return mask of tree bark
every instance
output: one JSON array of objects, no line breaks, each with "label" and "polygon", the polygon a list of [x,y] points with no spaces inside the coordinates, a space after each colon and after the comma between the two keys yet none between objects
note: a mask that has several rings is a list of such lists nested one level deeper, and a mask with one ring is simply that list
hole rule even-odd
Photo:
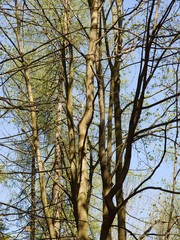
[{"label": "tree bark", "polygon": [[[58,92],[57,112],[57,124],[55,136],[55,153],[54,168],[53,185],[52,194],[53,214],[53,223],[56,234],[56,239],[59,239],[60,235],[61,224],[60,220],[61,216],[62,200],[62,191],[60,185],[62,160],[61,138],[60,140],[61,132],[61,128],[62,108],[62,99],[61,94],[62,96],[62,91],[61,86],[58,86],[59,91]],[[61,79],[59,79],[59,81],[58,85],[61,85]]]},{"label": "tree bark", "polygon": [[[112,151],[111,144],[111,136],[108,142],[109,144],[108,153],[109,153],[108,157],[109,157],[107,162],[105,147],[106,138],[105,125],[105,94],[104,79],[102,69],[101,58],[102,60],[102,45],[100,40],[97,47],[96,62],[96,71],[97,75],[96,75],[98,83],[98,90],[99,104],[100,114],[99,135],[99,159],[101,168],[101,172],[103,181],[103,192],[102,190],[103,199],[109,191],[111,186],[110,165],[110,164],[108,166],[108,162],[110,163],[111,159],[111,149]],[[103,200],[103,222],[105,222],[109,214],[108,208],[105,200]],[[102,29],[101,22],[101,16],[99,13],[99,28],[98,26],[99,32],[99,40],[101,37],[101,33]],[[111,234],[111,230],[109,230],[108,234],[106,237],[107,240],[111,240],[112,239]],[[112,132],[112,128],[110,128],[111,130]]]},{"label": "tree bark", "polygon": [[35,238],[36,224],[35,226],[36,215],[35,217],[36,211],[36,197],[35,188],[36,182],[35,184],[36,178],[36,170],[35,161],[34,150],[32,149],[33,154],[32,158],[31,169],[31,217],[30,230],[31,228],[30,236],[30,240],[34,240]]},{"label": "tree bark", "polygon": [[88,184],[88,180],[87,157],[87,137],[88,129],[91,123],[93,115],[94,107],[94,68],[96,49],[96,42],[98,39],[98,30],[97,32],[98,24],[98,13],[100,5],[100,0],[95,0],[91,1],[92,5],[91,12],[91,28],[90,33],[89,48],[88,53],[86,57],[86,108],[83,116],[79,124],[79,141],[78,145],[79,157],[79,172],[78,170],[79,178],[78,182],[79,184],[77,205],[78,211],[78,239],[89,239],[88,234],[89,225],[88,224],[88,209],[87,205],[88,199],[87,200]]},{"label": "tree bark", "polygon": [[38,131],[37,120],[35,103],[33,95],[33,93],[28,70],[28,64],[24,58],[22,41],[21,38],[22,18],[23,11],[22,10],[22,6],[17,4],[17,1],[16,4],[16,13],[17,23],[16,34],[18,46],[19,51],[21,55],[21,62],[23,70],[22,71],[26,84],[28,98],[30,106],[31,124],[32,133],[33,139],[32,143],[33,143],[35,151],[35,156],[37,163],[39,174],[39,180],[41,196],[41,200],[43,207],[44,214],[48,229],[50,239],[56,239],[55,231],[53,225],[49,207],[49,204],[47,198],[46,187],[43,170],[44,172],[44,167],[43,162],[41,157],[40,144],[39,140]]}]

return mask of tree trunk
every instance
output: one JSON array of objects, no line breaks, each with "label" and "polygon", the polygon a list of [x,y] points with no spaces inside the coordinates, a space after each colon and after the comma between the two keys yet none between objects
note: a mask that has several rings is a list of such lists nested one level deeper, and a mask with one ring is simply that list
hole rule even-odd
[{"label": "tree trunk", "polygon": [[[124,204],[120,209],[117,214],[118,226],[118,240],[126,240],[126,209]],[[121,189],[116,195],[117,206],[118,205],[120,205],[123,201],[123,193]]]},{"label": "tree trunk", "polygon": [[[55,141],[55,154],[54,171],[52,195],[53,213],[53,223],[56,234],[56,239],[59,239],[60,235],[61,223],[60,221],[62,204],[62,191],[60,185],[61,171],[62,161],[61,142],[60,136],[61,134],[61,128],[62,108],[62,100],[61,96],[62,92],[61,90],[61,86],[58,86],[58,94],[57,113],[57,123]],[[61,80],[60,78],[58,85],[60,85]]]},{"label": "tree trunk", "polygon": [[[122,8],[123,0],[116,0],[116,6],[117,10],[116,19],[114,15],[114,17],[113,21],[117,21],[117,25],[119,30],[114,32],[116,37],[114,40],[115,40],[115,62],[113,67],[112,68],[112,80],[114,83],[114,102],[115,124],[115,128],[116,150],[116,174],[115,178],[117,183],[119,181],[122,173],[123,161],[123,148],[121,118],[122,118],[121,111],[120,93],[121,87],[121,83],[120,68],[122,60],[121,58],[122,50],[122,38],[123,30],[122,17],[121,19],[122,13]],[[122,206],[124,207],[120,208],[117,214],[118,224],[118,240],[126,240],[125,216],[125,206]],[[116,194],[116,205],[118,206],[122,203],[123,199],[123,183],[120,187],[120,188]]]},{"label": "tree trunk", "polygon": [[[100,40],[99,42],[97,47],[96,60],[96,70],[98,85],[98,90],[99,104],[100,114],[99,135],[99,159],[101,168],[101,172],[103,181],[103,190],[102,194],[104,200],[104,198],[110,190],[111,185],[110,166],[112,151],[112,146],[111,148],[112,142],[112,121],[108,121],[108,129],[110,129],[111,133],[108,143],[108,155],[106,159],[106,155],[105,146],[106,141],[105,116],[105,92],[104,79],[102,69],[101,58],[102,60],[102,45]],[[106,202],[107,201],[103,200],[103,223],[105,222],[108,217],[109,213]],[[102,29],[101,22],[101,15],[99,14],[98,27],[99,31],[99,39],[100,39],[102,34],[101,33]],[[112,239],[111,234],[111,230],[109,230],[107,236],[106,235],[106,240],[110,240]],[[110,113],[109,120],[112,120],[112,115],[110,110]]]},{"label": "tree trunk", "polygon": [[41,196],[41,200],[46,221],[48,229],[50,239],[55,239],[55,233],[49,208],[49,204],[47,198],[46,187],[43,170],[44,172],[44,168],[43,163],[41,156],[40,145],[38,133],[37,120],[35,103],[33,95],[32,87],[30,82],[30,78],[28,70],[28,64],[25,59],[23,53],[23,47],[21,38],[22,18],[23,11],[22,10],[22,6],[17,4],[17,1],[16,4],[16,13],[17,23],[16,34],[18,46],[19,51],[21,55],[21,61],[23,70],[22,71],[26,84],[28,98],[30,106],[31,124],[33,140],[32,142],[35,150],[35,157],[37,162],[39,174],[39,180]]},{"label": "tree trunk", "polygon": [[78,201],[77,205],[78,211],[78,240],[85,239],[89,239],[88,234],[89,225],[88,222],[88,209],[87,205],[88,199],[87,200],[88,186],[88,180],[87,157],[87,132],[92,120],[94,108],[94,66],[96,50],[96,42],[98,38],[98,30],[97,32],[98,24],[98,13],[100,5],[100,0],[94,0],[90,3],[91,10],[90,8],[91,18],[91,27],[90,34],[89,47],[88,54],[86,58],[86,107],[85,112],[79,124],[79,141],[78,145],[79,153],[79,180]]},{"label": "tree trunk", "polygon": [[34,150],[32,149],[33,154],[32,158],[31,169],[31,217],[30,230],[31,228],[30,236],[30,240],[34,240],[35,238],[35,225],[36,215],[35,217],[36,211],[36,201],[35,186],[36,174],[35,159],[34,154]]}]

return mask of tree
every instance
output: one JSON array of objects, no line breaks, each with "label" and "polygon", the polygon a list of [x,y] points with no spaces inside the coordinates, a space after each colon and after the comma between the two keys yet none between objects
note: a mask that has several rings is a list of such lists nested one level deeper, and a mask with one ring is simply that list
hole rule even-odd
[{"label": "tree", "polygon": [[[1,118],[3,123],[7,120],[13,128],[12,134],[5,132],[1,139],[4,152],[1,157],[7,167],[2,173],[13,177],[20,187],[18,201],[12,198],[12,203],[1,203],[10,208],[9,213],[6,208],[7,221],[11,220],[12,215],[21,216],[21,220],[16,218],[21,230],[16,229],[17,234],[27,228],[32,239],[104,239],[135,239],[144,239],[152,229],[157,236],[156,227],[146,209],[142,208],[143,214],[137,213],[138,209],[137,205],[144,205],[146,197],[149,201],[147,206],[151,206],[149,195],[157,191],[171,196],[171,209],[168,215],[169,220],[164,238],[169,238],[169,232],[173,227],[172,222],[175,200],[179,192],[175,182],[178,176],[178,130],[179,119],[178,105],[179,99],[178,56],[177,1],[134,1],[130,4],[122,0],[103,1],[99,0],[80,1],[76,0],[46,1],[20,1],[2,1],[0,15],[3,24],[1,28],[2,35],[1,52]],[[160,171],[169,155],[169,149],[174,149],[175,153],[171,159],[175,158],[173,183],[170,184],[171,188],[155,183],[156,176]],[[27,180],[20,182],[21,176]],[[152,198],[153,203],[157,200]]]}]

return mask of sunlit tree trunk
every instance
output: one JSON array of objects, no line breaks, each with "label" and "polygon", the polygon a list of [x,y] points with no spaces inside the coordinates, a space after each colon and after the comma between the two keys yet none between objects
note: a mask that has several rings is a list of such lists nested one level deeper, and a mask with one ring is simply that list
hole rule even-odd
[{"label": "sunlit tree trunk", "polygon": [[[176,125],[176,130],[174,142],[174,154],[173,171],[172,187],[172,191],[175,192],[177,188],[177,173],[178,155],[179,155],[178,150],[179,129],[179,123],[177,120]],[[175,221],[173,217],[175,206],[175,195],[173,192],[171,196],[170,209],[168,219],[167,229],[166,230],[164,240],[166,240],[170,239],[171,234],[170,234],[173,227]],[[176,96],[175,107],[176,117],[178,117],[179,111],[179,98],[177,95],[179,91],[179,70],[179,64],[176,70],[176,87],[175,92]]]},{"label": "sunlit tree trunk", "polygon": [[78,146],[79,156],[79,172],[78,170],[79,176],[79,186],[77,203],[78,211],[78,239],[89,239],[88,234],[89,225],[88,220],[87,194],[89,186],[88,185],[88,180],[87,157],[87,137],[88,129],[91,123],[93,115],[94,107],[94,66],[96,50],[96,42],[98,38],[98,30],[97,32],[98,24],[98,13],[100,6],[100,0],[93,0],[89,2],[90,11],[91,17],[91,26],[88,53],[86,57],[86,106],[84,114],[79,124],[79,141]]},{"label": "sunlit tree trunk", "polygon": [[49,233],[49,238],[51,239],[55,239],[56,237],[54,228],[49,207],[46,190],[46,185],[43,172],[44,170],[44,165],[41,156],[40,145],[38,133],[38,131],[36,109],[33,93],[28,68],[28,64],[24,57],[24,53],[21,36],[23,11],[22,10],[22,5],[21,5],[16,2],[16,16],[17,22],[16,35],[18,46],[19,51],[21,56],[21,60],[22,68],[23,68],[22,73],[24,77],[26,85],[28,98],[30,106],[31,125],[32,131],[33,140],[32,142],[35,150],[35,156],[37,163],[39,174],[39,181],[41,196],[41,200],[43,207],[43,209]]},{"label": "sunlit tree trunk", "polygon": [[[62,199],[63,201],[62,195],[61,184],[60,179],[61,181],[61,172],[62,162],[61,135],[61,131],[62,111],[62,79],[60,79],[62,78],[58,79],[58,86],[57,109],[57,123],[55,137],[55,156],[54,165],[53,170],[54,168],[53,184],[52,195],[53,215],[53,223],[56,234],[56,239],[59,239],[60,235],[61,225]],[[59,76],[61,74],[58,74],[58,78]]]},{"label": "sunlit tree trunk", "polygon": [[[36,231],[35,225],[36,215],[35,217],[36,211],[36,195],[35,191],[36,183],[36,167],[34,153],[32,157],[31,170],[31,215],[30,230],[31,228],[30,235],[30,240],[34,240],[35,238],[35,229]],[[34,151],[35,150],[31,151],[34,152]]]}]

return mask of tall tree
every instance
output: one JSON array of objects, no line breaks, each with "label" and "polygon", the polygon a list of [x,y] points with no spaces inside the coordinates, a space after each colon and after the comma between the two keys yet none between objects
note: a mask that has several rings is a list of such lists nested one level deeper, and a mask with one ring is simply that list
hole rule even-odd
[{"label": "tall tree", "polygon": [[[3,135],[0,139],[2,148],[1,159],[4,167],[1,173],[9,177],[7,184],[13,179],[15,194],[7,202],[1,201],[3,207],[1,213],[7,218],[7,222],[16,216],[16,237],[22,231],[22,239],[29,234],[31,239],[115,239],[142,239],[153,234],[158,235],[157,227],[161,220],[154,222],[151,217],[151,206],[155,207],[156,197],[148,197],[156,191],[160,191],[163,197],[169,195],[171,200],[167,223],[163,229],[163,237],[170,240],[175,227],[174,221],[175,205],[179,192],[177,183],[178,173],[178,138],[179,116],[178,41],[177,19],[178,5],[175,0],[162,1],[158,0],[131,2],[120,0],[90,0],[86,1],[72,0],[26,0],[6,1],[1,1],[0,18],[2,22],[1,31],[1,84],[0,97],[1,123],[9,125],[9,131],[2,129]],[[170,184],[157,183],[157,175],[163,179],[164,166],[167,166],[169,155],[171,159],[172,173]],[[145,209],[145,202],[150,209]]]}]

